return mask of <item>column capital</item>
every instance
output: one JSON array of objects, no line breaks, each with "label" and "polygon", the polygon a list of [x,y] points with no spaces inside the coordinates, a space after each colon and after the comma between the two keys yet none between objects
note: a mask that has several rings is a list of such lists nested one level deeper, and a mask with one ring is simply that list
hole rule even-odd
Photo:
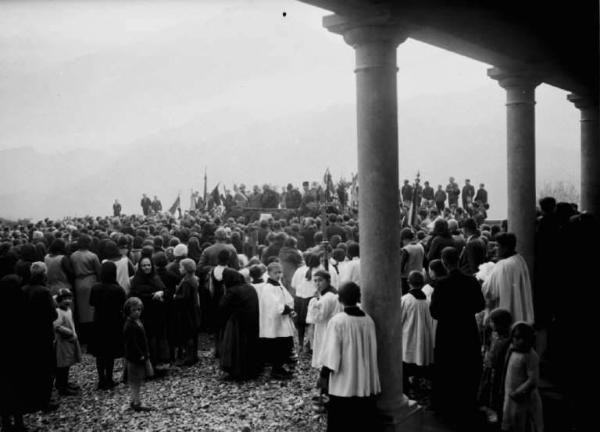
[{"label": "column capital", "polygon": [[594,109],[598,109],[598,104],[592,96],[572,93],[567,95],[567,99],[575,105],[575,107],[581,110]]},{"label": "column capital", "polygon": [[342,35],[346,43],[355,48],[363,44],[376,43],[389,43],[396,46],[403,42],[407,39],[407,32],[400,23],[392,18],[389,12],[384,11],[373,15],[360,17],[348,17],[337,15],[333,15],[325,16],[323,20],[323,26],[331,32]]},{"label": "column capital", "polygon": [[503,69],[494,67],[487,70],[488,77],[498,81],[500,86],[507,90],[507,105],[516,104],[535,104],[535,88],[543,81],[540,77],[532,71],[524,69],[514,70]]},{"label": "column capital", "polygon": [[542,80],[537,74],[532,71],[522,69],[520,70],[511,70],[493,67],[487,70],[488,77],[498,81],[500,86],[504,88],[517,87],[530,87],[534,88],[542,82]]}]

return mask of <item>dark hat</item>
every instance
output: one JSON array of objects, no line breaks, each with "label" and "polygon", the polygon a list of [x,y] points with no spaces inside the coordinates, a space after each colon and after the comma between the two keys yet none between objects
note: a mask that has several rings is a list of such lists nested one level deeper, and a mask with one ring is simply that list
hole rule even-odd
[{"label": "dark hat", "polygon": [[309,186],[309,182],[307,181],[303,181],[302,184],[302,186]]}]

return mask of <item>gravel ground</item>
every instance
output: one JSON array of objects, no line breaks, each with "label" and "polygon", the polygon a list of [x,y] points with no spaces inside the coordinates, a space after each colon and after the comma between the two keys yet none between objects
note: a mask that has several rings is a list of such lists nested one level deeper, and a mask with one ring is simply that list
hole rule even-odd
[{"label": "gravel ground", "polygon": [[[32,414],[25,417],[27,427],[33,431],[264,431],[326,431],[326,417],[313,412],[311,399],[316,393],[315,385],[319,372],[311,368],[309,356],[301,356],[293,378],[285,381],[271,380],[267,371],[256,380],[242,383],[223,380],[221,371],[211,354],[210,340],[205,336],[201,336],[200,347],[200,362],[194,366],[185,368],[172,367],[167,377],[150,381],[142,389],[143,404],[155,407],[152,412],[136,413],[129,409],[128,387],[122,384],[111,390],[96,391],[96,376],[94,358],[84,353],[83,362],[71,368],[71,381],[81,385],[80,395],[60,398],[60,409],[48,414]],[[116,379],[121,376],[122,367],[119,360],[115,372]]]}]

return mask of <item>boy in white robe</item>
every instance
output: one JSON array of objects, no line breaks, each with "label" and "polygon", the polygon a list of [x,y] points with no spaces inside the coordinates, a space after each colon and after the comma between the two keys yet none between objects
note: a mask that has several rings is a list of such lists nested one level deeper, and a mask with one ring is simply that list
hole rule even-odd
[{"label": "boy in white robe", "polygon": [[346,282],[340,287],[338,297],[344,308],[344,312],[336,314],[328,323],[325,338],[324,347],[320,359],[322,366],[319,386],[329,394],[330,400],[328,407],[328,432],[339,431],[364,431],[377,429],[376,424],[375,396],[381,392],[377,361],[377,345],[374,321],[356,305],[360,300],[360,289],[355,282]]},{"label": "boy in white robe", "polygon": [[293,346],[294,325],[292,319],[294,315],[294,301],[289,292],[281,285],[282,267],[278,262],[273,262],[267,266],[268,277],[267,282],[257,289],[259,300],[259,335],[265,355],[265,360],[272,365],[271,376],[276,379],[283,379],[290,378],[292,373],[283,367],[284,363],[288,360]]},{"label": "boy in white robe", "polygon": [[320,357],[323,350],[323,344],[328,322],[334,315],[343,310],[342,306],[338,300],[338,295],[331,285],[331,277],[329,272],[323,270],[319,270],[313,274],[313,280],[317,287],[317,296],[311,299],[308,308],[306,322],[314,325],[313,349],[311,366],[320,369],[322,365],[320,362]]},{"label": "boy in white robe", "polygon": [[429,302],[426,295],[422,290],[425,281],[422,273],[418,271],[412,271],[408,276],[407,280],[409,287],[407,294],[403,295],[401,300],[402,330],[403,375],[405,392],[411,396],[415,389],[411,382],[417,378],[424,378],[427,374],[427,367],[433,363],[434,352],[433,321],[429,309]]}]

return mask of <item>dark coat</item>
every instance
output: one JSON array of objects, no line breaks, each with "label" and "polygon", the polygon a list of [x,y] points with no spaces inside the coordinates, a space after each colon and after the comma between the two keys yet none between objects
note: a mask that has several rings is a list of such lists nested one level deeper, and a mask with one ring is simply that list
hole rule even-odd
[{"label": "dark coat", "polygon": [[142,301],[144,309],[141,316],[141,320],[144,325],[148,338],[163,334],[165,326],[165,311],[164,302],[153,299],[153,295],[159,291],[165,291],[165,287],[160,277],[153,272],[149,275],[143,274],[140,268],[132,280],[129,295],[131,297],[138,297]]},{"label": "dark coat", "polygon": [[201,323],[201,314],[199,294],[199,285],[197,280],[191,280],[183,279],[177,287],[174,299],[174,305],[176,320],[175,330],[179,344],[184,344],[189,340],[197,336]]},{"label": "dark coat", "polygon": [[35,410],[42,408],[50,401],[56,357],[54,347],[54,332],[53,323],[57,317],[55,305],[48,288],[39,282],[23,287],[25,302],[25,312],[22,317],[24,338],[26,342],[24,368],[28,371],[22,378],[28,397],[28,408]]},{"label": "dark coat", "polygon": [[428,263],[435,259],[440,259],[442,250],[446,247],[456,247],[455,240],[451,237],[436,236],[431,239],[428,250],[427,257]]},{"label": "dark coat", "polygon": [[298,189],[294,189],[287,191],[287,192],[285,196],[285,202],[286,208],[291,209],[296,209],[300,207],[302,200],[302,196]]},{"label": "dark coat", "polygon": [[22,379],[28,372],[25,366],[26,359],[25,350],[28,344],[23,329],[18,323],[22,323],[26,305],[24,293],[20,286],[20,279],[15,275],[10,275],[3,278],[0,282],[0,338],[4,346],[11,351],[0,356],[0,415],[19,413],[24,411],[27,395],[22,384]]},{"label": "dark coat", "polygon": [[474,410],[482,364],[480,339],[475,314],[483,310],[485,304],[480,285],[474,277],[463,273],[455,268],[445,277],[439,280],[432,296],[430,307],[431,316],[437,320],[436,341],[434,355],[435,374],[433,384],[433,401],[435,406],[451,415],[459,416],[467,410]]},{"label": "dark coat", "polygon": [[149,357],[149,353],[148,344],[144,327],[141,323],[128,318],[125,323],[123,330],[124,350],[124,355],[126,360],[136,364],[144,364]]},{"label": "dark coat", "polygon": [[161,267],[156,270],[158,276],[159,276],[165,287],[164,296],[164,304],[166,324],[166,335],[170,345],[172,346],[176,339],[176,315],[174,299],[176,288],[181,279],[179,275],[173,272],[169,271],[164,267]]},{"label": "dark coat", "polygon": [[123,327],[124,323],[123,310],[123,306],[126,299],[126,294],[122,287],[117,284],[108,284],[98,283],[93,286],[90,295],[90,305],[94,307],[94,317],[92,335],[88,348],[88,351],[97,357],[112,358],[120,358],[123,354]]},{"label": "dark coat", "polygon": [[[219,317],[224,328],[220,353],[220,364],[222,369],[230,374],[233,379],[246,379],[256,376],[259,370],[259,351],[258,347],[259,335],[259,309],[257,292],[251,285],[244,283],[243,276],[231,275],[234,271],[226,270],[224,274],[224,281],[227,286],[226,293],[221,301],[219,309]],[[230,286],[231,282],[235,285]]]}]

